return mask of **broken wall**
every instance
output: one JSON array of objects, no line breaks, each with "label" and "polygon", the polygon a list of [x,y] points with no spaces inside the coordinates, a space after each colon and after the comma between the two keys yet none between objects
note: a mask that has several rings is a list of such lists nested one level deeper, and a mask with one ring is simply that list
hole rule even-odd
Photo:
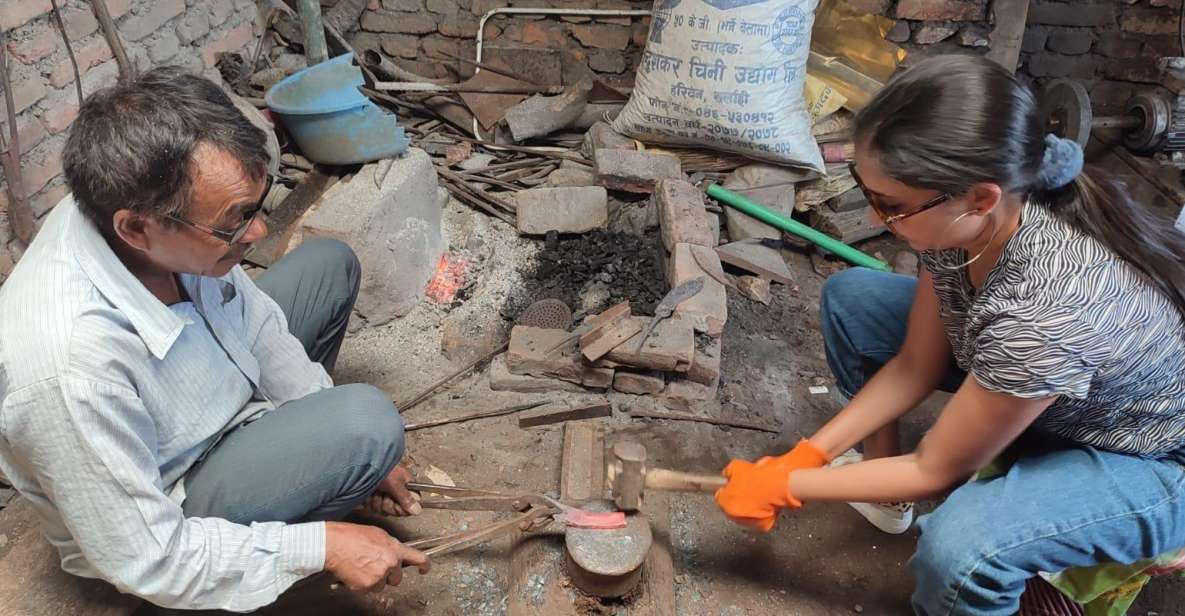
[{"label": "broken wall", "polygon": [[[7,56],[17,113],[17,124],[22,156],[22,172],[26,194],[39,220],[68,192],[64,183],[60,156],[68,129],[78,112],[74,73],[60,35],[50,18],[51,0],[0,0],[0,29],[8,34]],[[244,51],[254,46],[256,8],[253,0],[105,0],[130,60],[142,71],[156,65],[179,65],[218,79],[214,66],[219,52]],[[79,67],[84,95],[116,82],[119,69],[87,0],[57,0]],[[7,218],[9,194],[0,173],[0,283],[7,276],[20,254]],[[0,126],[7,140],[9,133],[5,114],[0,112]]]}]

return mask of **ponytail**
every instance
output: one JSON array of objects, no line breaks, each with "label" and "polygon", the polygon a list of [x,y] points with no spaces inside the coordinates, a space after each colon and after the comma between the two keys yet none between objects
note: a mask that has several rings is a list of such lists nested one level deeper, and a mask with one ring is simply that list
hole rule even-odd
[{"label": "ponytail", "polygon": [[1036,202],[1047,204],[1051,212],[1080,231],[1094,238],[1141,272],[1172,302],[1180,316],[1185,321],[1185,234],[1175,228],[1173,219],[1134,202],[1123,184],[1107,172],[1091,165],[1072,182],[1064,187],[1053,191],[1037,192],[1032,195]]}]

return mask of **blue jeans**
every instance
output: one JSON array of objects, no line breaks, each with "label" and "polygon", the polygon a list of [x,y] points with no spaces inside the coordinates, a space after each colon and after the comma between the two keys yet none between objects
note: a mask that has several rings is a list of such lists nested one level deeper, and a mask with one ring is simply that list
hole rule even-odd
[{"label": "blue jeans", "polygon": [[[188,517],[218,517],[242,524],[267,521],[297,522],[341,519],[370,495],[404,455],[403,423],[389,396],[370,385],[352,384],[330,388],[282,405],[258,419],[233,429],[186,476],[186,498],[182,507]],[[337,240],[315,240],[302,244],[259,277],[256,284],[278,303],[287,318],[290,332],[299,339],[312,360],[323,363],[329,371],[336,359],[359,287],[361,269],[351,248]]]},{"label": "blue jeans", "polygon": [[[1004,476],[968,483],[954,490],[933,513],[919,517],[920,541],[909,566],[916,583],[912,602],[915,612],[926,616],[943,615],[1005,616],[1017,613],[1025,582],[1039,571],[1051,572],[1108,562],[1129,563],[1185,546],[1185,451],[1159,460],[1114,453],[1037,434],[1029,434],[1016,462]],[[823,289],[821,315],[827,358],[842,392],[854,394],[876,370],[895,354],[904,340],[907,318],[917,281],[910,277],[852,268],[829,278]],[[956,388],[964,376],[954,369],[946,376],[944,388]]]}]

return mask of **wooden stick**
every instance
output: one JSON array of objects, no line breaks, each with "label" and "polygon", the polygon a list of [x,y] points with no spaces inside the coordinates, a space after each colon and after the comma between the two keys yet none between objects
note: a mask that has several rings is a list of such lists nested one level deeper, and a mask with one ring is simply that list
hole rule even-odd
[{"label": "wooden stick", "polygon": [[36,231],[36,221],[26,196],[22,174],[20,154],[21,150],[16,120],[16,114],[13,90],[7,64],[7,34],[0,30],[0,87],[3,87],[7,114],[7,122],[11,137],[7,144],[0,134],[0,145],[6,150],[5,154],[0,160],[3,164],[11,199],[9,214],[12,226],[19,239],[26,245],[31,242]]},{"label": "wooden stick", "polygon": [[735,420],[721,419],[688,413],[631,410],[628,415],[632,418],[639,418],[692,421],[730,427],[760,431],[777,434],[781,433],[779,429],[769,426]]},{"label": "wooden stick", "polygon": [[531,409],[550,404],[551,400],[547,400],[524,404],[483,412],[470,414],[451,418],[405,424],[404,432],[412,431],[449,424],[465,422],[478,419],[490,418],[507,415],[522,411]]},{"label": "wooden stick", "polygon": [[57,0],[51,0],[52,15],[54,21],[62,36],[67,54],[72,66],[75,77],[75,83],[79,105],[82,105],[84,97],[81,82],[81,77],[79,67],[57,3]]},{"label": "wooden stick", "polygon": [[129,60],[120,38],[116,27],[111,17],[105,0],[91,0],[92,9],[100,26],[106,40],[117,62],[121,79],[129,79],[134,76],[135,69]]}]

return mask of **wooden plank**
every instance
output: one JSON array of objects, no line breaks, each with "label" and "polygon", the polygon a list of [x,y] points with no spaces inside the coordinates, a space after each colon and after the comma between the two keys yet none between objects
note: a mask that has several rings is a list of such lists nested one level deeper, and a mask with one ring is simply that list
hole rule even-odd
[{"label": "wooden plank", "polygon": [[519,428],[529,428],[565,422],[606,417],[612,417],[612,404],[607,401],[603,401],[595,403],[579,405],[573,408],[521,417],[519,421]]},{"label": "wooden plank", "polygon": [[579,501],[604,498],[604,442],[602,428],[597,425],[573,423],[565,426],[563,455],[561,463],[561,483],[560,488],[561,498]]},{"label": "wooden plank", "polygon": [[842,212],[836,212],[826,208],[821,208],[811,212],[811,224],[818,230],[843,242],[848,244],[872,238],[887,232],[887,228],[883,225],[873,224],[870,218],[869,208]]},{"label": "wooden plank", "polygon": [[590,362],[595,362],[628,340],[641,332],[643,327],[640,322],[630,319],[624,319],[597,328],[581,336],[579,344],[583,356]]},{"label": "wooden plank", "polygon": [[19,499],[0,512],[0,528],[25,528],[18,537],[8,537],[12,543],[0,561],[0,615],[55,616],[66,614],[84,614],[88,616],[123,616],[132,614],[142,601],[137,597],[122,594],[111,585],[103,581],[76,577],[61,570],[59,554],[36,529],[34,508],[25,499]]},{"label": "wooden plank", "polygon": [[651,525],[653,542],[644,565],[642,591],[631,605],[628,612],[629,616],[676,616],[675,597],[675,571],[671,543],[670,518],[670,504],[671,494],[659,490],[646,493],[643,507]]},{"label": "wooden plank", "polygon": [[1029,0],[994,0],[992,4],[995,26],[989,36],[989,50],[987,54],[987,58],[996,62],[1015,74],[1023,41],[1023,36],[1029,10]]},{"label": "wooden plank", "polygon": [[299,220],[320,198],[325,191],[337,181],[337,176],[331,174],[329,169],[319,164],[314,167],[285,199],[273,209],[267,220],[268,233],[266,237],[255,244],[246,256],[248,261],[267,267],[271,265],[285,254]]}]

